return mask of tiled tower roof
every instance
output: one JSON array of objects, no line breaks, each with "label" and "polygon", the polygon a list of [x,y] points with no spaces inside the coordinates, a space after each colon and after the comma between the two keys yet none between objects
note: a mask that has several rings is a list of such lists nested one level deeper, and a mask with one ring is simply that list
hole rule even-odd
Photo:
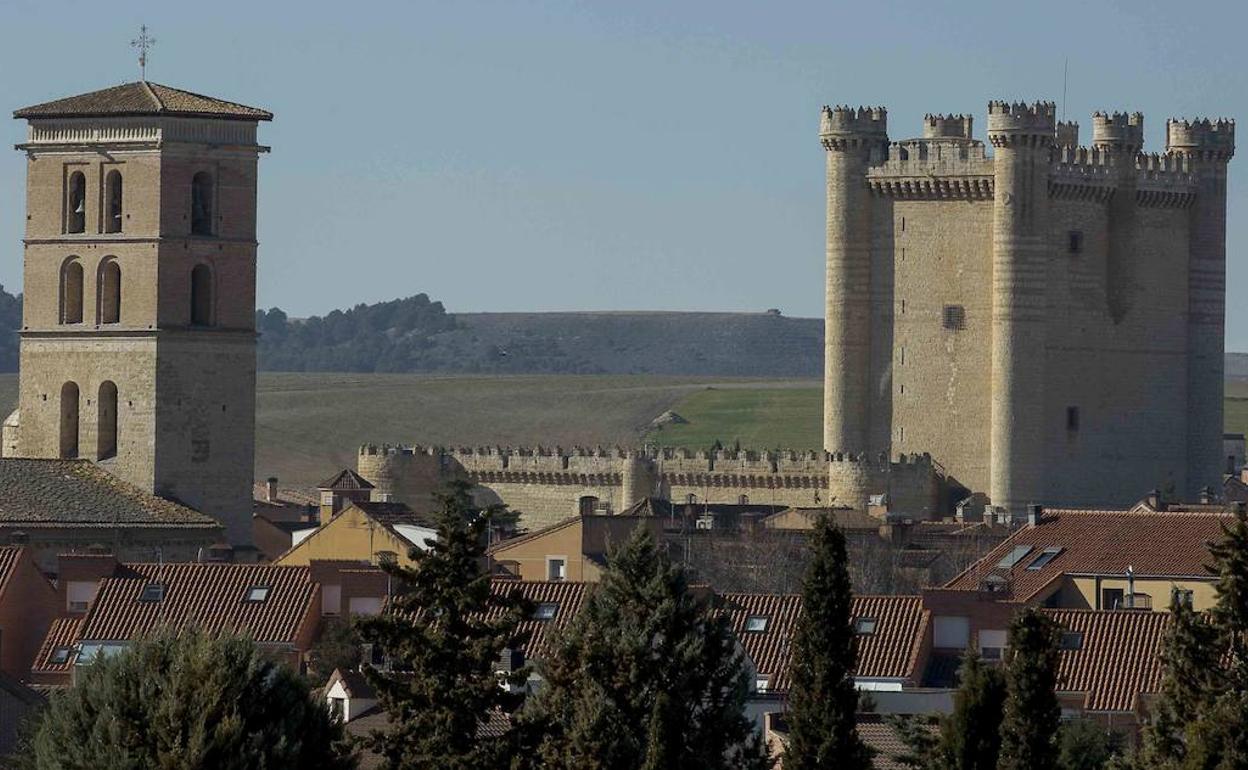
[{"label": "tiled tower roof", "polygon": [[14,112],[14,118],[105,117],[151,115],[218,118],[236,120],[271,120],[273,115],[265,110],[145,81],[138,81],[19,109]]}]

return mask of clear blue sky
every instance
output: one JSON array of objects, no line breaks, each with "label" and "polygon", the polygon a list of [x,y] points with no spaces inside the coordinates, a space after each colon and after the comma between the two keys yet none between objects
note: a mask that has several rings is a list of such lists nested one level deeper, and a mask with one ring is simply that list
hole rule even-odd
[{"label": "clear blue sky", "polygon": [[[988,99],[1061,99],[1063,58],[1069,58],[1068,116],[1088,128],[1093,109],[1143,110],[1148,150],[1161,149],[1167,115],[1248,117],[1248,14],[1240,4],[1108,3],[862,2],[477,2],[82,2],[6,0],[0,12],[0,104],[5,110],[134,79],[138,70],[128,43],[144,21],[158,40],[149,68],[150,80],[269,108],[278,117],[261,132],[274,151],[262,160],[259,303],[301,315],[424,291],[454,310],[659,309],[759,310],[775,306],[792,315],[821,315],[823,243],[822,157],[816,136],[819,106],[826,102],[884,104],[894,139],[918,134],[925,111],[972,111],[980,137]],[[1247,160],[1233,161],[1229,244],[1228,348],[1248,351],[1248,237]],[[24,165],[20,153],[0,150],[0,284],[19,286]],[[3,139],[21,140],[20,122],[9,121]]]}]

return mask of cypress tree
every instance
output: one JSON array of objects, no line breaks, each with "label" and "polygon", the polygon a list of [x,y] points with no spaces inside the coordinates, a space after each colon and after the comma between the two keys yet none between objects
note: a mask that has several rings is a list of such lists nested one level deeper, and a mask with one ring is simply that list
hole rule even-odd
[{"label": "cypress tree", "polygon": [[247,638],[210,636],[191,630],[141,641],[114,656],[101,655],[80,670],[74,686],[53,696],[19,755],[19,766],[33,770],[132,770],[136,768],[178,768],[182,770],[244,770],[255,767],[276,770],[346,770],[356,765],[352,749],[344,739],[341,724],[331,715],[324,700],[313,698],[306,682],[287,667],[268,658]]},{"label": "cypress tree", "polygon": [[1059,653],[1060,629],[1055,622],[1032,606],[1015,616],[1009,631],[1010,657],[1006,673],[1007,691],[999,768],[1003,770],[1055,770],[1057,766],[1058,748],[1057,740],[1061,714],[1055,691]]},{"label": "cypress tree", "polygon": [[860,739],[855,728],[860,697],[853,677],[857,662],[857,640],[852,617],[852,591],[844,533],[823,514],[816,523],[812,536],[812,558],[803,582],[803,611],[795,630],[791,660],[788,724],[789,741],[784,758],[784,770],[866,770],[871,767],[871,751]]},{"label": "cypress tree", "polygon": [[690,590],[683,570],[670,564],[647,528],[641,526],[611,557],[600,583],[591,590],[579,614],[559,633],[539,668],[546,682],[532,702],[521,713],[526,735],[537,735],[535,753],[539,767],[572,770],[624,770],[698,767],[713,770],[770,768],[773,764],[757,732],[743,710],[748,691],[748,679],[725,615]]},{"label": "cypress tree", "polygon": [[[511,736],[477,737],[478,729],[495,709],[510,713],[519,705],[521,697],[504,690],[494,669],[504,650],[524,642],[518,628],[530,609],[518,596],[501,596],[491,592],[489,575],[483,570],[487,533],[496,509],[473,510],[467,482],[454,482],[441,498],[441,509],[437,516],[437,540],[426,551],[411,549],[412,567],[389,562],[382,565],[400,588],[384,614],[359,622],[361,637],[379,645],[391,662],[393,671],[364,670],[390,720],[387,730],[377,731],[363,741],[367,747],[383,757],[383,767],[389,770],[445,769],[466,770],[509,766],[508,747]],[[505,679],[512,684],[521,684],[528,673],[522,670]]]}]

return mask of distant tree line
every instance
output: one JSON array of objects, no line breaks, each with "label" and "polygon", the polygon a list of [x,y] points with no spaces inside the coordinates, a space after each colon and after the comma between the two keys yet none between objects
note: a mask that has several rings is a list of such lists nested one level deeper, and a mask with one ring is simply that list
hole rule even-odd
[{"label": "distant tree line", "polygon": [[16,372],[18,368],[18,339],[17,330],[21,328],[22,296],[9,294],[0,284],[0,373],[9,372]]}]

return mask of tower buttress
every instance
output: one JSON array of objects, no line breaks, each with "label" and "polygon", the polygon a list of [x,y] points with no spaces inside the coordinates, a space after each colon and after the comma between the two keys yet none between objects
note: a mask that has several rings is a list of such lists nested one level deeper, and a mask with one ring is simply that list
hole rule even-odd
[{"label": "tower buttress", "polygon": [[1137,209],[1136,192],[1138,185],[1137,157],[1143,146],[1143,115],[1138,112],[1129,114],[1118,112],[1112,114],[1098,112],[1093,115],[1093,146],[1104,154],[1114,176],[1116,192],[1109,202],[1107,214],[1108,238],[1106,297],[1109,315],[1115,324],[1121,323],[1133,307],[1139,280],[1137,274],[1139,258],[1134,249],[1133,237],[1137,227]]},{"label": "tower buttress", "polygon": [[1222,454],[1225,335],[1226,212],[1227,166],[1234,153],[1235,121],[1199,119],[1191,121],[1171,119],[1167,123],[1167,151],[1184,159],[1197,178],[1197,195],[1190,212],[1189,241],[1187,347],[1188,391],[1187,416],[1187,497],[1195,500],[1203,486],[1220,488],[1222,479]]},{"label": "tower buttress", "polygon": [[1044,438],[1043,426],[1044,376],[1049,208],[1048,185],[1050,154],[1055,134],[1055,110],[1052,102],[1028,104],[993,101],[988,108],[988,138],[995,149],[993,213],[990,502],[1017,513],[1042,497]]},{"label": "tower buttress", "polygon": [[823,107],[820,135],[826,156],[826,193],[827,197],[824,422],[824,449],[831,452],[862,452],[868,450],[870,358],[871,200],[865,176],[872,161],[882,161],[888,144],[886,110],[882,108]]}]

